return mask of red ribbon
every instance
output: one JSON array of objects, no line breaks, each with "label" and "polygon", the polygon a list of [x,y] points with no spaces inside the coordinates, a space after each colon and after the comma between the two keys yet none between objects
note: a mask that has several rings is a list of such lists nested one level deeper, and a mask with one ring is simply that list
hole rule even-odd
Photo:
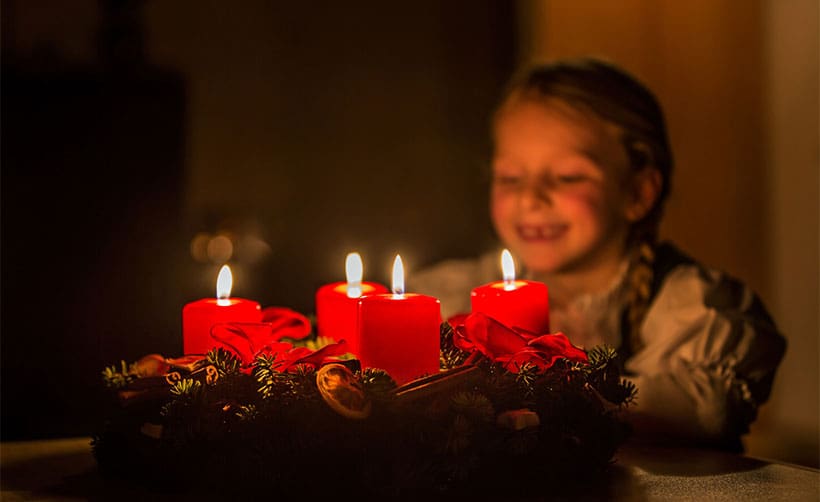
[{"label": "red ribbon", "polygon": [[449,322],[454,323],[454,343],[458,349],[470,352],[477,351],[494,362],[502,364],[508,371],[517,373],[523,364],[528,363],[535,366],[543,373],[557,361],[563,358],[579,362],[589,362],[585,351],[573,345],[563,333],[545,334],[536,334],[517,327],[511,328],[480,312],[467,315],[451,318]]},{"label": "red ribbon", "polygon": [[246,367],[250,366],[259,354],[273,354],[278,362],[277,369],[282,372],[301,364],[307,364],[317,367],[325,362],[329,357],[344,354],[348,349],[345,341],[328,345],[315,351],[304,347],[294,348],[291,343],[282,341],[284,339],[303,339],[311,333],[311,323],[304,315],[285,307],[269,307],[262,310],[262,319],[260,323],[237,322],[221,323],[213,326],[210,332],[212,338],[222,344],[237,355]]}]

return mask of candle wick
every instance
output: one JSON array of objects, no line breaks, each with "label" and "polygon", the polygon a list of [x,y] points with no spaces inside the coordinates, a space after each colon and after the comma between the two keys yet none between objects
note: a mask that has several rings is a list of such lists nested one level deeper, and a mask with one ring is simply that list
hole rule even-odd
[{"label": "candle wick", "polygon": [[516,287],[514,279],[509,278],[505,278],[504,281],[504,287],[503,289],[507,291],[516,289]]},{"label": "candle wick", "polygon": [[362,292],[361,283],[359,282],[353,282],[349,283],[348,282],[347,295],[350,298],[357,298],[361,296]]}]

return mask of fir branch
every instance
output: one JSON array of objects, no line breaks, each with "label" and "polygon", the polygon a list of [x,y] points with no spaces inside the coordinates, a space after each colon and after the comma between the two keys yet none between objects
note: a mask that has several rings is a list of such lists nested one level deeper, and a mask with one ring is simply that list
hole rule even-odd
[{"label": "fir branch", "polygon": [[241,360],[232,352],[220,347],[210,350],[205,357],[208,363],[216,367],[220,377],[233,374],[239,373],[242,365]]},{"label": "fir branch", "polygon": [[105,386],[112,389],[120,389],[125,387],[137,378],[133,365],[128,365],[124,360],[120,360],[120,369],[115,365],[107,367],[102,371],[102,375]]},{"label": "fir branch", "polygon": [[617,351],[613,348],[605,345],[593,347],[588,353],[589,365],[591,369],[599,369],[607,366],[616,360],[617,356]]},{"label": "fir branch", "polygon": [[615,403],[626,406],[633,404],[637,395],[637,387],[633,382],[626,379],[621,379],[619,385],[615,387],[615,391],[608,395],[604,394],[605,397]]},{"label": "fir branch", "polygon": [[357,374],[365,393],[368,398],[374,401],[383,403],[392,400],[394,396],[392,392],[397,386],[395,380],[384,370],[372,368],[368,368]]},{"label": "fir branch", "polygon": [[633,403],[637,390],[635,385],[629,381],[621,378],[620,371],[617,362],[617,350],[607,346],[599,346],[592,349],[588,355],[589,359],[588,382],[606,399],[616,405],[627,405]]},{"label": "fir branch", "polygon": [[291,397],[293,401],[308,401],[317,398],[319,394],[316,384],[316,371],[312,365],[298,364],[293,370],[286,373],[281,373],[285,378],[289,380],[289,386],[291,390]]},{"label": "fir branch", "polygon": [[256,420],[259,416],[259,411],[255,404],[250,404],[246,405],[240,405],[238,409],[235,414],[237,418],[241,421],[246,422],[252,422]]},{"label": "fir branch", "polygon": [[516,374],[515,379],[521,390],[525,400],[531,400],[534,396],[535,392],[534,388],[539,377],[539,371],[538,367],[529,363],[525,363],[519,368],[519,372]]},{"label": "fir branch", "polygon": [[198,397],[202,389],[202,384],[200,381],[193,379],[182,379],[172,384],[170,391],[173,395],[181,397],[189,397],[193,398]]},{"label": "fir branch", "polygon": [[488,397],[495,405],[497,410],[501,410],[512,409],[522,407],[522,398],[520,394],[520,387],[516,379],[515,375],[505,370],[501,365],[490,362],[488,359],[482,359],[477,364],[484,372],[484,381],[482,387]]},{"label": "fir branch", "polygon": [[488,397],[480,393],[471,391],[463,391],[455,394],[451,399],[451,407],[456,414],[465,416],[480,422],[493,422],[495,415],[495,411],[492,403]]},{"label": "fir branch", "polygon": [[440,326],[440,369],[451,369],[460,366],[467,358],[469,354],[456,347],[454,343],[454,331],[452,325],[445,321]]},{"label": "fir branch", "polygon": [[253,374],[258,384],[257,392],[261,395],[263,399],[267,399],[279,393],[292,392],[292,388],[288,388],[288,382],[277,369],[283,364],[276,360],[276,354],[259,354],[256,359]]}]

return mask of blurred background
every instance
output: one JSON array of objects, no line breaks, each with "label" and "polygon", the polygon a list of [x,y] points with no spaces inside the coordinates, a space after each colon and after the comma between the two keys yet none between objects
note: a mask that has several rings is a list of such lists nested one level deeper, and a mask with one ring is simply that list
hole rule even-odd
[{"label": "blurred background", "polygon": [[625,0],[618,2],[571,0],[363,2],[244,2],[128,0],[2,0],[2,22],[2,243],[1,419],[2,440],[91,434],[99,419],[101,369],[152,352],[181,355],[181,310],[184,303],[214,295],[218,267],[227,260],[234,272],[234,295],[311,314],[317,287],[344,278],[344,256],[355,249],[363,255],[366,279],[388,283],[393,255],[401,252],[408,274],[443,258],[475,256],[494,245],[487,214],[488,117],[505,81],[520,64],[564,56],[595,55],[624,66],[654,89],[665,109],[677,166],[663,234],[703,261],[744,279],[765,301],[790,344],[773,391],[746,441],[750,454],[818,467],[820,232],[818,126],[818,4],[816,0]]}]

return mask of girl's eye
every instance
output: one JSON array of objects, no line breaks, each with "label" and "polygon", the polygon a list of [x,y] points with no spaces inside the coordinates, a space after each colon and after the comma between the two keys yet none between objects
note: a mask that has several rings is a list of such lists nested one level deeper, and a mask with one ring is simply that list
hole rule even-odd
[{"label": "girl's eye", "polygon": [[521,178],[517,176],[495,175],[492,182],[496,185],[504,187],[512,187],[516,186],[521,182]]},{"label": "girl's eye", "polygon": [[567,184],[576,183],[586,180],[586,176],[579,174],[566,174],[564,175],[558,175],[556,178],[558,182]]}]

